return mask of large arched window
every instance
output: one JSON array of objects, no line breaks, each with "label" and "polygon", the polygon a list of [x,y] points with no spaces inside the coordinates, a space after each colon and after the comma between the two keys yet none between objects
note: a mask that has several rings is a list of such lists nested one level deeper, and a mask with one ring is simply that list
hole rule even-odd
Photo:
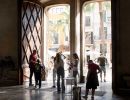
[{"label": "large arched window", "polygon": [[28,80],[29,74],[29,67],[28,69],[29,57],[30,55],[34,49],[37,50],[37,54],[40,59],[41,57],[41,41],[42,33],[41,35],[42,29],[42,7],[40,5],[30,2],[23,2],[22,7],[21,25],[22,31],[21,42],[22,40],[22,63],[23,71],[24,77],[23,75],[24,80]]},{"label": "large arched window", "polygon": [[[84,42],[83,49],[83,53],[84,57],[83,58],[84,66],[87,65],[87,61],[90,59],[94,61],[98,64],[97,62],[97,58],[102,54],[108,59],[109,66],[108,66],[110,69],[111,65],[111,52],[112,54],[111,45],[111,1],[91,1],[93,2],[88,2],[84,3],[83,8],[83,15],[82,19],[83,25],[83,44]],[[87,71],[86,67],[84,67],[84,73]]]},{"label": "large arched window", "polygon": [[[62,54],[63,54],[67,57],[69,56],[70,52],[70,6],[65,4],[61,4],[63,5],[56,5],[50,6],[45,8],[45,18],[44,22],[45,26],[44,35],[44,48],[45,46],[44,50],[45,56],[44,55],[46,66],[48,71],[47,72],[48,74],[47,79],[53,79],[49,77],[53,76],[50,74],[52,74],[53,64],[52,56],[55,56],[57,52],[62,52]],[[65,65],[65,69],[67,69],[67,65]]]}]

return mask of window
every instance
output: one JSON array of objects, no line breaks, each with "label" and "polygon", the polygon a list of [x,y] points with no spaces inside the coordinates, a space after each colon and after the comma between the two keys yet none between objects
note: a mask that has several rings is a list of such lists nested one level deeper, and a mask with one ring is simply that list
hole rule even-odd
[{"label": "window", "polygon": [[[45,29],[45,33],[46,33],[44,37],[45,37],[45,46],[46,46],[44,50],[45,55],[44,56],[46,67],[48,69],[48,73],[47,80],[52,80],[52,71],[53,73],[52,68],[53,64],[51,60],[52,60],[52,56],[55,56],[57,52],[61,52],[61,50],[63,54],[68,54],[69,56],[70,48],[70,43],[69,39],[70,35],[69,32],[70,34],[70,6],[68,5],[57,5],[53,6],[50,6],[45,8],[45,19],[46,17],[45,22],[46,22],[45,24],[46,28]],[[67,65],[64,65],[65,70],[67,71]]]},{"label": "window", "polygon": [[107,27],[104,27],[104,34],[106,40],[107,38]]},{"label": "window", "polygon": [[41,34],[42,30],[41,32],[42,26],[42,7],[41,7],[38,5],[28,2],[24,2],[22,6],[22,16],[21,20],[22,24],[22,40],[21,38],[22,42],[22,64],[28,64],[30,54],[31,54],[34,49],[35,49],[39,52],[37,52],[38,57],[42,56],[40,55],[41,49],[40,51],[41,45]]},{"label": "window", "polygon": [[107,50],[107,44],[100,44],[100,53],[104,55],[105,56],[106,56]]},{"label": "window", "polygon": [[86,27],[90,26],[90,16],[85,16],[85,25]]}]

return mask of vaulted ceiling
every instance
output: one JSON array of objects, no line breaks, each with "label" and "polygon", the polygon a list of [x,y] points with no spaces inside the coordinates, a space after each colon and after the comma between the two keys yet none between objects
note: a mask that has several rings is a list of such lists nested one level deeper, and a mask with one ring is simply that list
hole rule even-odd
[{"label": "vaulted ceiling", "polygon": [[42,3],[54,2],[58,1],[63,2],[67,2],[71,0],[38,0]]},{"label": "vaulted ceiling", "polygon": [[54,3],[69,3],[70,0],[38,0],[44,5]]},{"label": "vaulted ceiling", "polygon": [[42,3],[46,3],[50,1],[53,1],[51,0],[38,0]]}]

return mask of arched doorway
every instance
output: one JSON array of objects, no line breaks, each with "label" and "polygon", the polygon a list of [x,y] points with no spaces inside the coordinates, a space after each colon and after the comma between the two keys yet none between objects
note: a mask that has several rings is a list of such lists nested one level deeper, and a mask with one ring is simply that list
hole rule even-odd
[{"label": "arched doorway", "polygon": [[86,66],[89,59],[93,60],[95,63],[100,64],[97,62],[98,56],[99,58],[102,53],[107,59],[106,68],[106,77],[107,81],[111,82],[112,78],[111,80],[112,74],[111,75],[112,65],[112,61],[111,63],[112,55],[112,50],[111,46],[112,44],[111,40],[112,36],[111,27],[111,1],[89,1],[84,3],[82,9],[82,22],[83,26],[82,28],[83,34],[82,36],[83,40],[83,44],[82,48],[83,52],[83,71],[84,77],[86,74],[87,68]]},{"label": "arched doorway", "polygon": [[46,7],[44,11],[44,22],[45,26],[44,35],[44,55],[45,53],[44,58],[45,58],[44,60],[46,67],[46,75],[47,73],[46,80],[48,81],[52,81],[53,71],[54,62],[53,57],[55,57],[56,53],[58,52],[62,52],[62,54],[67,58],[65,59],[64,60],[64,65],[66,76],[68,72],[68,70],[67,70],[69,66],[68,67],[67,63],[66,63],[69,58],[70,52],[70,6],[66,4],[61,4],[57,5],[54,5]]}]

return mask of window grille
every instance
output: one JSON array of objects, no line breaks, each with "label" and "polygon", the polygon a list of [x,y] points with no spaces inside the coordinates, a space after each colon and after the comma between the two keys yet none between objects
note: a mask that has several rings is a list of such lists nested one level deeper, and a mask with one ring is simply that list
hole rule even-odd
[{"label": "window grille", "polygon": [[21,42],[22,40],[22,64],[25,64],[29,62],[29,57],[32,52],[34,49],[38,51],[37,53],[38,57],[42,56],[40,55],[41,53],[41,40],[42,34],[41,36],[42,30],[42,7],[40,5],[33,3],[27,2],[23,2],[22,7],[21,23],[22,33]]}]

